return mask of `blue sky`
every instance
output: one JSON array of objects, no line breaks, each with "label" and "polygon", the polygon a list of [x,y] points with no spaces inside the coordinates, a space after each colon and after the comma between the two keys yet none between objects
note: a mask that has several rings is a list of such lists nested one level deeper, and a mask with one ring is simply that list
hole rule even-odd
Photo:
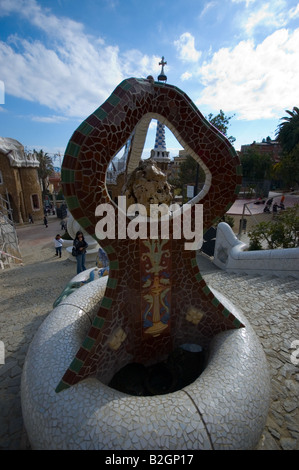
[{"label": "blue sky", "polygon": [[[51,155],[60,152],[62,157],[72,134],[82,121],[103,103],[122,80],[129,77],[146,77],[151,74],[156,78],[160,71],[159,62],[164,55],[166,62],[165,71],[169,83],[181,88],[192,100],[204,115],[218,114],[221,108],[227,116],[233,116],[228,133],[236,138],[235,147],[238,151],[242,145],[269,137],[274,138],[277,127],[286,110],[299,105],[299,0],[213,0],[209,1],[193,0],[35,0],[0,0],[0,136],[18,139],[28,150],[42,149]],[[177,155],[180,147],[171,133],[167,132],[165,141],[172,157]],[[145,145],[144,156],[148,157],[155,140],[155,122],[153,122]],[[59,158],[54,163],[59,166]]]}]

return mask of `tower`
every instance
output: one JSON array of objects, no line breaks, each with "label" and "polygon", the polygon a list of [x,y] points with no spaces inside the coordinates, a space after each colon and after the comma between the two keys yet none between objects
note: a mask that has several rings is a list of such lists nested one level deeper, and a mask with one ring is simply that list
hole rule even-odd
[{"label": "tower", "polygon": [[157,122],[156,136],[154,149],[151,150],[151,154],[150,157],[154,160],[155,160],[159,168],[164,172],[166,172],[170,161],[169,155],[169,151],[167,151],[165,139],[165,125],[158,121]]},{"label": "tower", "polygon": [[[157,126],[155,143],[155,147],[151,151],[151,158],[154,159],[159,167],[163,172],[167,172],[169,161],[170,163],[169,153],[166,148],[165,135],[165,125],[158,121],[157,122]],[[158,81],[166,83],[167,79],[164,70],[164,66],[168,63],[164,61],[164,57],[163,55],[160,63],[159,61],[159,65],[161,65],[161,72],[158,77]]]}]

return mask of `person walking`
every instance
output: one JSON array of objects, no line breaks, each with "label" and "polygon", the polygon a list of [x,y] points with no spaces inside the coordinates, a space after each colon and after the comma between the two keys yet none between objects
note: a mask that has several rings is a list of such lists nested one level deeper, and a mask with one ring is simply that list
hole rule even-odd
[{"label": "person walking", "polygon": [[29,216],[29,223],[31,224],[32,223],[33,224],[34,223],[33,218],[30,212],[28,218]]},{"label": "person walking", "polygon": [[73,246],[74,246],[76,252],[77,268],[77,275],[81,272],[86,270],[85,264],[86,250],[88,246],[88,244],[84,238],[82,231],[78,231],[73,242]]},{"label": "person walking", "polygon": [[61,228],[61,230],[65,230],[65,232],[67,228],[65,220],[61,220],[60,224]]},{"label": "person walking", "polygon": [[59,256],[59,258],[61,258],[62,252],[63,240],[60,235],[61,234],[57,234],[54,240],[54,246],[56,251],[55,256]]},{"label": "person walking", "polygon": [[48,221],[46,215],[45,215],[43,220],[44,222],[45,227],[48,228]]}]

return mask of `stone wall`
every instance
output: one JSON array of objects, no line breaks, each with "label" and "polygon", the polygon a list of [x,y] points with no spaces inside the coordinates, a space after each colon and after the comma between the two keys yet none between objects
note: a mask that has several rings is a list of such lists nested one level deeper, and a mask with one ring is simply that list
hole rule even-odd
[{"label": "stone wall", "polygon": [[0,153],[0,169],[2,176],[2,184],[0,184],[0,193],[6,200],[7,196],[6,190],[7,191],[11,207],[13,211],[13,219],[15,223],[20,223],[27,222],[29,214],[32,214],[34,220],[40,220],[43,216],[43,205],[41,189],[38,179],[37,169],[36,167],[18,166],[11,166],[8,156],[1,152]]}]

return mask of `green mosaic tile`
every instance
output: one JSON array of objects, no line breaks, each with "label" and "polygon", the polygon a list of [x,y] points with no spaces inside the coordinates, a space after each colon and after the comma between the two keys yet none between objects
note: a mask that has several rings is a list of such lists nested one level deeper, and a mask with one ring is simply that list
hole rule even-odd
[{"label": "green mosaic tile", "polygon": [[73,183],[75,180],[75,174],[74,170],[71,170],[61,169],[61,178],[62,182],[67,183]]},{"label": "green mosaic tile", "polygon": [[109,245],[107,246],[105,246],[105,252],[108,254],[115,253],[115,248],[114,250],[113,246]]},{"label": "green mosaic tile", "polygon": [[78,198],[75,196],[70,196],[72,197],[67,197],[65,198],[67,203],[68,209],[70,210],[78,208],[80,208],[80,204]]},{"label": "green mosaic tile", "polygon": [[113,260],[115,261],[111,261],[109,266],[111,270],[118,270],[119,268],[119,264],[118,260]]},{"label": "green mosaic tile", "polygon": [[80,359],[75,358],[72,362],[69,368],[71,370],[78,373],[80,370],[83,364],[83,361],[79,360]]},{"label": "green mosaic tile", "polygon": [[125,90],[129,90],[132,86],[132,84],[126,80],[124,80],[119,86]]},{"label": "green mosaic tile", "polygon": [[232,207],[233,203],[229,203],[225,208],[225,212],[226,212]]},{"label": "green mosaic tile", "polygon": [[92,326],[96,327],[94,328],[98,328],[101,329],[105,322],[105,319],[101,317],[97,316],[96,316],[93,321]]},{"label": "green mosaic tile", "polygon": [[116,288],[118,281],[119,280],[115,279],[109,277],[107,284],[107,287],[114,289]]},{"label": "green mosaic tile", "polygon": [[116,95],[113,92],[108,99],[107,101],[112,105],[115,106],[120,102],[120,98]]},{"label": "green mosaic tile", "polygon": [[192,267],[193,267],[197,266],[197,263],[196,258],[193,258],[192,257],[191,262]]},{"label": "green mosaic tile", "polygon": [[91,337],[86,337],[82,344],[83,348],[87,350],[92,350],[90,349],[94,346],[95,342],[95,339],[89,338]]},{"label": "green mosaic tile", "polygon": [[220,303],[220,302],[215,296],[212,301],[212,304],[217,307]]},{"label": "green mosaic tile", "polygon": [[93,130],[95,128],[91,126],[91,125],[84,121],[78,128],[77,130],[86,136],[90,134]]},{"label": "green mosaic tile", "polygon": [[241,323],[236,317],[233,321],[233,325],[238,328],[240,328],[241,324]]},{"label": "green mosaic tile", "polygon": [[112,304],[112,302],[113,300],[109,298],[105,297],[104,296],[101,303],[101,307],[103,307],[107,309],[110,309]]},{"label": "green mosaic tile", "polygon": [[74,157],[77,157],[80,151],[80,146],[76,144],[71,141],[68,144],[67,148],[65,153]]},{"label": "green mosaic tile", "polygon": [[56,393],[58,393],[68,388],[70,388],[70,385],[67,384],[62,381],[58,384],[58,385],[55,390]]},{"label": "green mosaic tile", "polygon": [[105,111],[100,107],[93,113],[99,120],[103,120],[107,115],[107,112]]},{"label": "green mosaic tile", "polygon": [[222,314],[226,317],[228,317],[230,315],[230,311],[228,309],[224,308],[224,311],[223,309]]},{"label": "green mosaic tile", "polygon": [[202,288],[203,291],[207,296],[210,292],[210,288],[209,290],[208,286],[206,286]]},{"label": "green mosaic tile", "polygon": [[91,221],[86,217],[83,217],[77,220],[77,221],[80,226],[84,228],[86,228],[92,225]]},{"label": "green mosaic tile", "polygon": [[199,271],[195,276],[195,279],[196,277],[197,281],[201,281],[203,278],[201,274],[200,273]]}]

